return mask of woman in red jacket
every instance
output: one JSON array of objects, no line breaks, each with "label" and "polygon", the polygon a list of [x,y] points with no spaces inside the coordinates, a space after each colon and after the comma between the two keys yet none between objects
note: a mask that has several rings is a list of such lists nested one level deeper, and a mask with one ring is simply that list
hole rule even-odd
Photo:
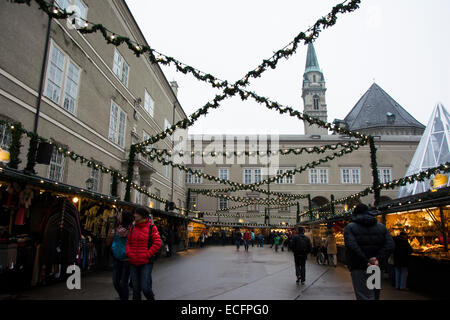
[{"label": "woman in red jacket", "polygon": [[147,300],[155,300],[152,288],[152,279],[151,275],[153,267],[153,262],[151,258],[157,253],[161,246],[161,238],[155,225],[153,225],[149,217],[150,213],[148,209],[141,207],[136,209],[134,214],[135,220],[135,224],[130,231],[126,247],[126,253],[129,259],[131,280],[133,285],[133,300],[141,300],[141,292],[142,290]]},{"label": "woman in red jacket", "polygon": [[249,245],[249,241],[251,240],[251,236],[248,230],[246,230],[243,237],[245,249],[245,251],[248,251]]}]

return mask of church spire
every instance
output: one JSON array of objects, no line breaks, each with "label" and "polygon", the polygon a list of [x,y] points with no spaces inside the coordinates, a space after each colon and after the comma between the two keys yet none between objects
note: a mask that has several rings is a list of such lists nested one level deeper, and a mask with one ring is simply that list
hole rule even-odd
[{"label": "church spire", "polygon": [[313,43],[309,43],[308,46],[307,56],[305,70],[305,74],[313,71],[322,73],[320,69],[316,53],[314,47]]},{"label": "church spire", "polygon": [[[322,72],[320,69],[316,53],[313,44],[309,42],[308,47],[305,71],[303,77],[302,95],[304,106],[304,113],[321,120],[327,123],[327,108],[325,96],[326,89],[324,77]],[[305,127],[305,135],[327,135],[329,131],[325,128],[319,127],[316,125],[310,125],[308,122],[304,121]]]}]

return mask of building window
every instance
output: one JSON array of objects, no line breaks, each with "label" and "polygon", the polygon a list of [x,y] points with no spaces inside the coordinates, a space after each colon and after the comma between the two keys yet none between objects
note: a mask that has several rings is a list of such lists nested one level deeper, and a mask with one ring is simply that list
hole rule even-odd
[{"label": "building window", "polygon": [[220,198],[218,199],[219,205],[219,210],[227,210],[228,208],[228,199],[224,198]]},{"label": "building window", "polygon": [[314,73],[313,78],[313,82],[316,82],[316,75]]},{"label": "building window", "polygon": [[[70,12],[69,7],[72,5],[78,8],[79,12],[77,10],[77,16],[75,17],[85,20],[87,19],[87,7],[82,0],[56,0],[56,3],[60,9],[65,9],[69,12]],[[79,17],[78,14],[78,12],[79,13]]]},{"label": "building window", "polygon": [[261,169],[259,168],[255,169],[244,169],[243,174],[243,183],[246,184],[257,183],[261,182],[262,178]]},{"label": "building window", "polygon": [[[248,205],[247,210],[249,212],[259,212],[259,207],[258,203],[256,203]],[[250,202],[251,201],[258,200],[258,197],[252,196],[254,197],[249,197]]]},{"label": "building window", "polygon": [[165,118],[164,124],[164,128],[165,130],[171,127],[171,126],[170,122],[166,119]]},{"label": "building window", "polygon": [[262,178],[261,171],[261,169],[255,169],[254,172],[254,183],[258,183],[261,182]]},{"label": "building window", "polygon": [[380,183],[387,183],[391,181],[392,179],[392,168],[378,168],[378,175]]},{"label": "building window", "polygon": [[112,101],[111,105],[110,118],[109,134],[108,138],[112,141],[121,146],[124,147],[125,143],[125,134],[126,116],[125,112]]},{"label": "building window", "polygon": [[[160,209],[160,201],[159,201],[155,199],[153,200],[155,204],[154,207],[155,205],[155,209]],[[161,191],[159,189],[155,188],[155,194],[158,198],[161,197]]]},{"label": "building window", "polygon": [[290,212],[290,207],[288,206],[282,206],[279,208],[279,212]]},{"label": "building window", "polygon": [[137,190],[135,190],[135,203],[137,204],[141,204],[141,193]]},{"label": "building window", "polygon": [[93,186],[92,191],[97,192],[99,192],[100,180],[100,171],[93,168],[91,168],[90,174],[90,178],[91,178],[93,182]]},{"label": "building window", "polygon": [[[142,140],[143,142],[148,140],[150,139],[150,135],[145,131],[143,131],[142,138]],[[145,149],[147,152],[151,152],[152,148],[152,144],[150,144],[146,146]],[[143,156],[146,161],[149,161],[149,156]]]},{"label": "building window", "polygon": [[181,186],[182,186],[183,182],[183,171],[180,169],[179,168],[178,175],[178,185]]},{"label": "building window", "polygon": [[313,98],[313,104],[314,110],[319,110],[319,98],[316,94]]},{"label": "building window", "polygon": [[116,48],[115,51],[114,56],[113,71],[122,83],[126,86],[128,86],[129,68],[129,66],[120,54],[118,50]]},{"label": "building window", "polygon": [[170,179],[170,174],[169,165],[164,165],[163,168],[163,172],[164,176],[168,179]]},{"label": "building window", "polygon": [[361,183],[360,176],[360,169],[358,168],[341,168],[341,182],[344,184],[359,184]]},{"label": "building window", "polygon": [[63,153],[59,152],[57,148],[54,148],[53,151],[49,166],[49,173],[48,175],[49,179],[57,181],[62,181],[63,177],[64,163],[64,157]]},{"label": "building window", "polygon": [[219,178],[223,180],[228,180],[229,178],[229,169],[219,169]]},{"label": "building window", "polygon": [[80,69],[58,48],[56,46],[52,40],[47,70],[46,79],[45,95],[54,102],[73,114],[75,114],[79,83],[80,73]]},{"label": "building window", "polygon": [[[291,176],[286,176],[282,178],[281,177],[276,181],[274,182],[277,184],[294,184],[294,175],[289,175]],[[287,168],[285,169],[278,169],[277,171],[277,175],[280,175],[288,171],[291,171],[295,169],[293,168]]]},{"label": "building window", "polygon": [[[186,172],[186,184],[201,184],[202,182],[202,176],[198,175],[196,175],[190,172]],[[195,171],[202,172],[204,171],[201,169],[195,169]]]},{"label": "building window", "polygon": [[12,137],[11,134],[9,126],[5,124],[1,124],[3,125],[0,125],[0,148],[4,150],[9,150],[9,149],[11,142]]},{"label": "building window", "polygon": [[310,169],[309,172],[309,178],[310,184],[328,184],[328,169]]},{"label": "building window", "polygon": [[250,169],[244,169],[244,184],[251,184],[252,170]]},{"label": "building window", "polygon": [[148,114],[152,117],[154,117],[154,105],[155,103],[153,99],[147,91],[146,89],[145,91],[144,108]]}]

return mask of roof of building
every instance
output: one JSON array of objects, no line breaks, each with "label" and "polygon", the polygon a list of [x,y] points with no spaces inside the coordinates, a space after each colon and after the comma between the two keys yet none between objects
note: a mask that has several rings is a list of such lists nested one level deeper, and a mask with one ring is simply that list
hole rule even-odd
[{"label": "roof of building", "polygon": [[402,107],[379,86],[375,83],[373,83],[366,93],[362,96],[353,108],[344,119],[350,130],[357,130],[374,127],[415,127],[423,129],[426,127],[419,122]]},{"label": "roof of building", "polygon": [[309,72],[315,71],[318,72],[322,73],[320,69],[316,53],[314,47],[313,43],[309,43],[308,46],[307,56],[305,70],[305,74]]}]

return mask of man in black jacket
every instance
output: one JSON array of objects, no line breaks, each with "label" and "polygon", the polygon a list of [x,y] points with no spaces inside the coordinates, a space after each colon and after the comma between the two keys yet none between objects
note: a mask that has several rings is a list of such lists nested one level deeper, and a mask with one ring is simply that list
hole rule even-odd
[{"label": "man in black jacket", "polygon": [[357,300],[375,300],[379,298],[379,293],[375,290],[370,290],[367,285],[367,280],[370,274],[367,274],[367,268],[372,265],[378,266],[383,263],[394,249],[394,242],[389,232],[383,224],[377,222],[376,216],[370,213],[367,206],[363,204],[358,204],[354,210],[353,215],[352,222],[347,225],[344,230],[344,236],[346,251],[347,265],[351,273],[352,281]]},{"label": "man in black jacket", "polygon": [[305,283],[305,277],[306,271],[305,267],[307,258],[307,255],[311,252],[312,248],[311,242],[309,238],[304,235],[304,228],[299,226],[297,229],[297,233],[292,239],[291,246],[294,256],[296,272],[297,280],[296,279],[297,284],[301,278],[301,284],[304,285]]}]

